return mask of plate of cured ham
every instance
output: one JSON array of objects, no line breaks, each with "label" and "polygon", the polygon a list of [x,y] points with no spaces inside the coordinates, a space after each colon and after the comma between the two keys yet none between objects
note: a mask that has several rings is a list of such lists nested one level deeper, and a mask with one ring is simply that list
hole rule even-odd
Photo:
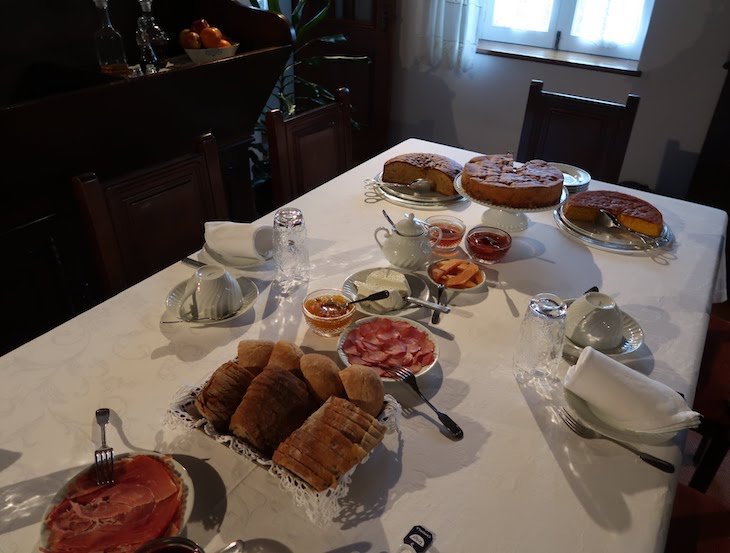
[{"label": "plate of cured ham", "polygon": [[44,515],[39,550],[44,553],[69,553],[79,551],[103,551],[107,553],[123,553],[136,550],[150,540],[179,534],[189,518],[193,504],[193,485],[185,469],[170,456],[151,453],[114,455],[114,484],[103,486],[96,485],[94,466],[88,467],[70,480],[56,495]]},{"label": "plate of cured ham", "polygon": [[418,377],[424,374],[434,366],[438,360],[439,350],[433,335],[428,329],[419,323],[406,318],[396,317],[373,316],[360,319],[342,333],[338,342],[337,351],[342,361],[347,365],[358,364],[368,366],[379,372],[382,380],[395,380],[384,375],[386,370],[401,367],[409,369]]}]

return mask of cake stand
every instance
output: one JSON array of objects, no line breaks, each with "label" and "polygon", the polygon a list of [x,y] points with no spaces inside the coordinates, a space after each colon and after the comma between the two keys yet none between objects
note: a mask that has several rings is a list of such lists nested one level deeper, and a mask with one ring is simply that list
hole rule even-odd
[{"label": "cake stand", "polygon": [[490,202],[476,199],[470,196],[462,187],[460,173],[454,181],[454,186],[459,194],[477,204],[484,206],[488,208],[482,215],[482,223],[485,225],[500,228],[509,232],[519,232],[527,229],[529,225],[529,220],[526,213],[552,211],[556,209],[565,202],[568,196],[568,190],[564,185],[563,187],[559,201],[553,205],[535,208],[515,208],[494,204]]}]

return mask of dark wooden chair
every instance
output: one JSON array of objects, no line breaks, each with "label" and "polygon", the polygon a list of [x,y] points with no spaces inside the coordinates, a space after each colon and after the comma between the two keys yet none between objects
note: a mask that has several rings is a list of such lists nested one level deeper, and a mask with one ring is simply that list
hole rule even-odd
[{"label": "dark wooden chair", "polygon": [[730,551],[730,506],[718,499],[698,492],[691,488],[680,483],[677,487],[669,525],[664,553],[716,553]]},{"label": "dark wooden chair", "polygon": [[350,169],[352,165],[352,148],[349,89],[340,87],[336,93],[336,101],[332,103],[286,119],[281,111],[277,109],[266,112],[266,124],[274,201],[277,207],[283,205]]},{"label": "dark wooden chair", "polygon": [[536,159],[566,163],[580,167],[589,172],[594,179],[614,183],[618,181],[640,99],[638,95],[628,94],[626,105],[602,100],[543,91],[543,81],[533,80],[530,86],[518,151],[516,159],[521,162]]},{"label": "dark wooden chair", "polygon": [[705,343],[693,408],[703,415],[702,424],[695,430],[703,436],[694,458],[696,467],[690,482],[691,487],[704,493],[709,487],[715,475],[730,449],[730,321],[711,315]]},{"label": "dark wooden chair", "polygon": [[118,178],[102,181],[92,172],[72,178],[74,190],[82,216],[85,220],[98,264],[103,287],[108,294],[114,294],[158,271],[201,247],[204,242],[204,223],[209,220],[227,219],[228,211],[215,138],[208,132],[200,137],[196,152]]}]

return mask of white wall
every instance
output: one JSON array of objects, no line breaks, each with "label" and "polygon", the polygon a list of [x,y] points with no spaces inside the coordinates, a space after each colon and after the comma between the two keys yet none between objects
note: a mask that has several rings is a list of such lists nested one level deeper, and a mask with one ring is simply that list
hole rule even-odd
[{"label": "white wall", "polygon": [[442,68],[417,67],[413,57],[412,36],[419,22],[408,17],[410,2],[425,0],[405,0],[399,4],[397,47],[399,51],[393,74],[391,139],[394,143],[411,136],[457,146],[484,153],[498,153],[517,150],[529,85],[532,79],[544,80],[546,90],[606,99],[624,103],[629,93],[639,94],[641,100],[620,179],[637,181],[667,195],[683,197],[686,192],[727,72],[722,67],[730,52],[730,0],[656,0],[640,65],[642,76],[636,77],[486,55],[477,55],[473,67],[465,74]]}]

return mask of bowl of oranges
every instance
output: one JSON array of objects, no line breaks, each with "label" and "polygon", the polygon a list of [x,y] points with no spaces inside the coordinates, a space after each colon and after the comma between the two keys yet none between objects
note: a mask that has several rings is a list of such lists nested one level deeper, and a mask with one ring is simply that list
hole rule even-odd
[{"label": "bowl of oranges", "polygon": [[238,47],[238,43],[234,43],[228,40],[223,34],[219,28],[212,26],[204,19],[200,19],[193,22],[190,28],[183,29],[180,33],[179,37],[180,43],[191,60],[195,63],[200,63],[218,60],[234,56]]}]

